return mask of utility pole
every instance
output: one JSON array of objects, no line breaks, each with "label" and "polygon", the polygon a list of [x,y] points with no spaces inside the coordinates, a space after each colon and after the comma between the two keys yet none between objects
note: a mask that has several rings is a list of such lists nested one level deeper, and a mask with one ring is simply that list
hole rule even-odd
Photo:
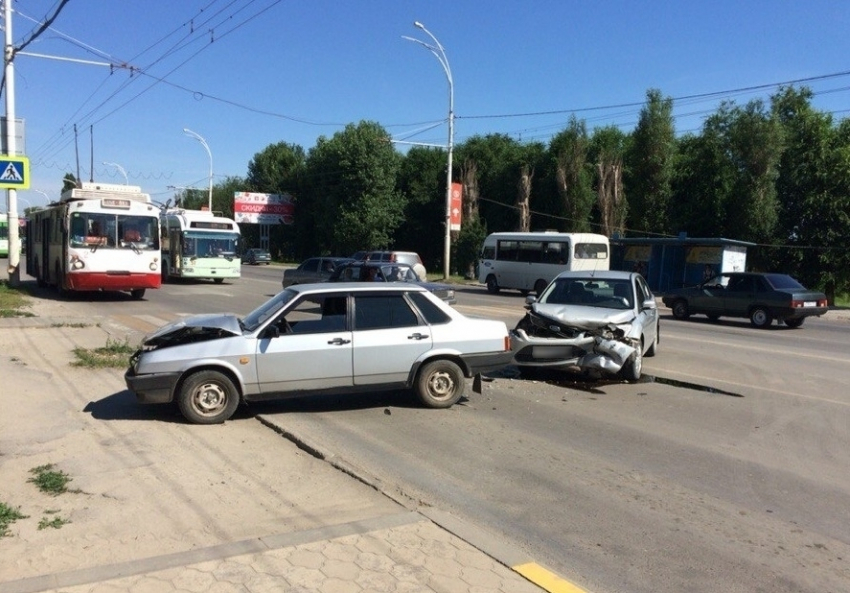
[{"label": "utility pole", "polygon": [[[5,37],[4,52],[6,95],[6,152],[14,157],[16,153],[15,120],[14,52],[12,30],[12,13],[11,0],[3,0]],[[7,189],[8,230],[9,236],[8,273],[9,285],[16,288],[20,283],[20,244],[19,223],[17,209],[17,189]]]}]

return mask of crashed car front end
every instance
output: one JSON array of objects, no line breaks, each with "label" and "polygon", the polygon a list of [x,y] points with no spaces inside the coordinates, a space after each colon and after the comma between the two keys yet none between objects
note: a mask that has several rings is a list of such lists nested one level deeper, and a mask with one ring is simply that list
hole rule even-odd
[{"label": "crashed car front end", "polygon": [[511,333],[512,348],[514,355],[513,362],[517,365],[564,369],[575,368],[586,371],[596,371],[606,374],[617,374],[639,347],[640,341],[639,329],[633,324],[634,314],[631,310],[623,311],[602,310],[589,307],[567,307],[535,303],[530,306],[528,312]]},{"label": "crashed car front end", "polygon": [[125,383],[140,403],[167,403],[173,401],[176,386],[187,369],[203,363],[205,359],[234,360],[245,355],[245,343],[237,317],[228,314],[191,316],[168,324],[146,337],[141,346],[130,358],[130,364],[124,375]]}]

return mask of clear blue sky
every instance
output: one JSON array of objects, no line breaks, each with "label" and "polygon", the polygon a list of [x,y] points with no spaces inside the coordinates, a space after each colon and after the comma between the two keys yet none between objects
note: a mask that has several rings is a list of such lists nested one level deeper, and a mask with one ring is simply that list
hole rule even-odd
[{"label": "clear blue sky", "polygon": [[[447,52],[454,80],[456,144],[475,134],[504,133],[518,139],[546,142],[565,126],[573,112],[592,127],[614,125],[631,132],[648,89],[655,88],[674,99],[812,78],[816,107],[844,119],[850,110],[850,3],[833,0],[761,0],[669,1],[471,0],[70,0],[52,26],[23,51],[101,63],[128,64],[141,72],[18,54],[15,61],[16,114],[26,121],[26,155],[32,159],[32,190],[19,191],[19,208],[46,203],[38,189],[56,200],[64,173],[77,171],[73,127],[77,125],[81,177],[88,181],[93,161],[95,181],[125,182],[115,162],[126,171],[130,182],[163,201],[174,194],[166,186],[207,187],[210,160],[202,145],[182,132],[187,127],[206,139],[212,154],[214,177],[245,176],[250,159],[268,145],[283,141],[311,149],[320,135],[329,137],[348,124],[370,119],[384,125],[394,138],[445,145],[447,139],[448,83],[441,65],[425,48],[401,36],[431,40],[412,23],[420,20],[439,40]],[[743,104],[754,98],[767,99],[777,88],[674,101],[677,133],[696,132],[724,98]],[[54,8],[58,0],[16,0],[12,23],[15,42],[18,46]]]}]

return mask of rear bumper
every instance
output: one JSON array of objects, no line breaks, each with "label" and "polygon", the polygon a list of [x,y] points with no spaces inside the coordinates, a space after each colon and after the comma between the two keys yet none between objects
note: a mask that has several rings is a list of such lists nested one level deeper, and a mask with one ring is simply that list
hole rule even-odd
[{"label": "rear bumper", "polygon": [[503,352],[497,352],[465,355],[461,357],[469,371],[468,377],[481,373],[498,370],[512,363],[513,354],[510,350]]}]

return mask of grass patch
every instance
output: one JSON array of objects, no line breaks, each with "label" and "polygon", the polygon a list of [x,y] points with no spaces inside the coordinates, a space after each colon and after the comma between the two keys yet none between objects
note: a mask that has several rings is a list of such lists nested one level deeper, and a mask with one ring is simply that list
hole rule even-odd
[{"label": "grass patch", "polygon": [[[41,530],[49,528],[58,529],[66,524],[71,523],[70,519],[66,519],[57,515],[51,518],[47,516],[42,517],[38,525],[38,530]],[[54,515],[60,511],[57,510],[47,510],[44,515]]]},{"label": "grass patch", "polygon": [[129,362],[129,356],[133,354],[138,348],[130,345],[128,340],[120,341],[107,338],[106,346],[90,349],[78,347],[72,351],[78,359],[70,364],[74,366],[90,368],[124,368],[128,366]]},{"label": "grass patch", "polygon": [[28,516],[21,513],[19,509],[11,507],[5,503],[0,502],[0,537],[6,537],[10,535],[9,526],[16,520],[28,518]]},{"label": "grass patch", "polygon": [[35,475],[27,481],[35,484],[44,493],[56,496],[69,491],[67,485],[73,479],[64,472],[55,470],[53,464],[47,464],[30,469],[30,473]]},{"label": "grass patch", "polygon": [[9,317],[32,317],[34,314],[23,309],[30,305],[26,292],[9,286],[8,280],[2,280],[0,283],[0,317],[8,318]]}]

